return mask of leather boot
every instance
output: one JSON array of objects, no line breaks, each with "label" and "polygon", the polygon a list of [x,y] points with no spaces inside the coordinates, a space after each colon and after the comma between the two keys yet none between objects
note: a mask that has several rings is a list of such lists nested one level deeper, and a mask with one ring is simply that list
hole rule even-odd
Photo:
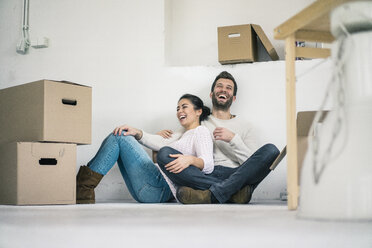
[{"label": "leather boot", "polygon": [[87,166],[81,166],[77,175],[76,190],[76,203],[79,204],[94,204],[95,202],[95,195],[94,188],[96,187],[103,177],[104,176],[100,174],[93,171]]},{"label": "leather boot", "polygon": [[192,188],[183,186],[178,188],[176,195],[179,201],[184,204],[211,204],[211,192],[208,190],[196,190]]},{"label": "leather boot", "polygon": [[242,204],[246,204],[250,202],[252,196],[253,190],[253,189],[251,186],[247,185],[230,197],[229,201],[227,201],[231,203]]}]

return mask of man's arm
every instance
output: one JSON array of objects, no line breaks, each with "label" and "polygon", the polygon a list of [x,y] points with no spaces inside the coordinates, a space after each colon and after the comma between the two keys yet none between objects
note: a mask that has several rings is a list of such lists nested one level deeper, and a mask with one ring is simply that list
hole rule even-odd
[{"label": "man's arm", "polygon": [[233,139],[229,142],[231,148],[236,158],[239,162],[239,164],[241,164],[245,162],[258,148],[255,137],[254,136],[252,131],[247,132],[242,138],[240,135],[236,134]]},{"label": "man's arm", "polygon": [[[219,140],[223,141],[227,143],[228,150],[222,148],[221,151],[225,151],[227,156],[241,164],[247,160],[258,148],[255,137],[254,137],[252,128],[247,125],[243,131],[241,137],[239,134],[235,133],[228,129],[223,127],[218,127],[214,130],[213,135],[215,140]],[[218,145],[218,142],[215,143]]]}]

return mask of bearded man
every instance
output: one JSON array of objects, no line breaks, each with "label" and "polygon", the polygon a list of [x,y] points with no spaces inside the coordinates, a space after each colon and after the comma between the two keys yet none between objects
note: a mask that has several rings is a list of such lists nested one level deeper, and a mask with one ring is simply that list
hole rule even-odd
[{"label": "bearded man", "polygon": [[[211,174],[204,174],[190,166],[178,174],[167,171],[168,164],[172,161],[168,154],[159,152],[158,157],[158,163],[163,172],[178,186],[177,193],[177,199],[184,204],[225,203],[227,202],[244,204],[249,203],[254,190],[270,172],[269,168],[279,154],[279,150],[272,144],[267,144],[258,149],[256,143],[251,125],[238,116],[231,114],[230,110],[231,104],[236,101],[237,84],[234,78],[230,73],[223,70],[215,79],[212,85],[210,95],[213,104],[212,113],[207,120],[201,123],[208,128],[213,136],[213,151],[215,168]],[[165,130],[158,133],[164,137],[168,137],[172,135],[171,130]]]}]

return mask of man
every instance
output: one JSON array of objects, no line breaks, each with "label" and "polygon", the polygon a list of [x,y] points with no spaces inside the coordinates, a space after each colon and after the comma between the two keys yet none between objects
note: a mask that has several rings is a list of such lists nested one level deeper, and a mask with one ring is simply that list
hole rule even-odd
[{"label": "man", "polygon": [[[232,202],[235,203],[247,203],[250,201],[253,191],[258,185],[270,172],[270,166],[278,155],[279,151],[273,144],[267,144],[257,150],[251,126],[242,120],[237,116],[231,114],[230,109],[232,103],[236,100],[237,86],[236,81],[230,73],[223,70],[215,79],[212,85],[210,95],[213,105],[212,114],[207,120],[202,122],[202,125],[206,126],[213,135],[214,148],[214,159],[215,165],[214,170],[211,174],[205,175],[195,168],[189,167],[179,173],[171,173],[167,169],[173,165],[174,160],[168,155],[173,152],[167,148],[159,150],[157,159],[160,167],[163,171],[176,185],[180,186],[177,191],[177,196],[178,200],[185,204],[218,203]],[[163,136],[170,135],[169,131],[163,132]]]}]

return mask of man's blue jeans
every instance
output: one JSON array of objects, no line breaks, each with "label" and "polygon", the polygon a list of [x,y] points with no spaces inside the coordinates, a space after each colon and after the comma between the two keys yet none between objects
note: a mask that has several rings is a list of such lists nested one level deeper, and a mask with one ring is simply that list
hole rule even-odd
[{"label": "man's blue jeans", "polygon": [[215,166],[214,171],[210,174],[205,174],[199,169],[194,166],[190,166],[181,172],[179,173],[172,173],[166,170],[164,166],[175,159],[168,156],[170,154],[180,154],[180,152],[170,147],[162,147],[158,153],[157,161],[160,167],[167,176],[178,186],[185,186],[201,190],[205,190],[209,189],[215,197],[220,203],[224,203],[228,201],[232,195],[248,184],[254,188],[271,172],[269,168],[279,154],[279,150],[272,144],[266,144],[258,150],[240,166],[236,168],[232,168],[221,166]]},{"label": "man's blue jeans", "polygon": [[114,135],[110,134],[102,143],[96,155],[88,164],[90,169],[105,176],[117,161],[121,173],[129,191],[132,196],[136,201],[146,203],[157,203],[169,201],[172,196],[171,190],[165,180],[158,168],[154,164],[144,149],[133,136]]}]

